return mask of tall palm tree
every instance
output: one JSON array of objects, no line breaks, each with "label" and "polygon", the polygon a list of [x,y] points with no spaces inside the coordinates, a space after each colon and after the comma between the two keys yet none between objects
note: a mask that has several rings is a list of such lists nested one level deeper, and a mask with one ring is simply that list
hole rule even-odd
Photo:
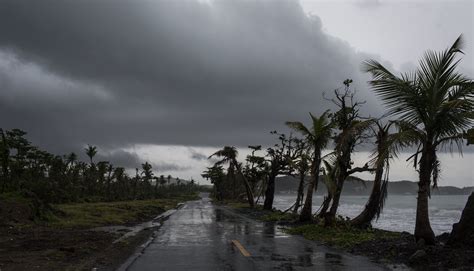
[{"label": "tall palm tree", "polygon": [[300,215],[300,221],[304,222],[306,221],[310,221],[312,217],[312,199],[313,193],[317,188],[320,168],[322,151],[326,146],[330,140],[333,127],[333,123],[330,119],[331,116],[327,110],[319,117],[315,117],[310,113],[312,124],[310,128],[306,127],[302,122],[285,122],[288,126],[302,134],[306,138],[308,145],[312,148],[311,167],[310,171],[311,173],[311,180],[308,187],[304,205]]},{"label": "tall palm tree", "polygon": [[227,163],[229,163],[229,169],[233,169],[237,170],[237,172],[241,177],[243,180],[245,187],[249,204],[253,209],[254,205],[254,196],[251,188],[249,183],[247,179],[242,172],[241,166],[238,162],[236,158],[237,158],[238,153],[235,147],[225,146],[224,148],[216,152],[209,157],[210,158],[215,156],[223,159],[215,164],[217,165]]},{"label": "tall palm tree", "polygon": [[430,195],[430,183],[436,187],[440,166],[436,151],[444,146],[450,149],[456,144],[460,151],[462,147],[462,132],[471,125],[474,119],[474,82],[456,71],[459,61],[456,57],[458,53],[462,53],[462,37],[460,36],[451,47],[441,52],[427,51],[420,62],[420,66],[415,72],[403,74],[396,76],[374,59],[365,62],[364,69],[374,77],[370,82],[374,92],[381,98],[388,110],[388,114],[398,116],[402,125],[401,132],[408,134],[412,144],[418,147],[414,157],[415,165],[418,169],[419,175],[415,235],[417,241],[422,239],[427,243],[432,245],[435,241],[434,234],[430,225],[428,210],[428,199]]},{"label": "tall palm tree", "polygon": [[96,146],[88,145],[87,149],[86,147],[85,150],[86,154],[90,159],[90,163],[92,166],[93,162],[93,158],[97,153],[97,148]]}]

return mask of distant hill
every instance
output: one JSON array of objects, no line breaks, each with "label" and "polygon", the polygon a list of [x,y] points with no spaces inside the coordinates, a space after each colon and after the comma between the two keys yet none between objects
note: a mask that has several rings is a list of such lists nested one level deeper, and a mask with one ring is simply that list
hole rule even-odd
[{"label": "distant hill", "polygon": [[[363,181],[359,178],[353,177],[354,181],[346,181],[344,185],[342,194],[349,195],[369,195],[373,185],[373,181]],[[416,195],[418,190],[418,186],[416,182],[402,180],[404,181],[391,181],[388,185],[388,193],[398,195]],[[284,176],[276,178],[276,193],[296,193],[298,185],[298,180],[290,176]],[[474,191],[474,186],[461,188],[450,186],[442,186],[432,190],[432,194],[437,195],[468,195]],[[321,195],[326,194],[327,190],[324,184],[320,183],[318,187],[317,195]],[[307,180],[309,180],[308,176]]]}]

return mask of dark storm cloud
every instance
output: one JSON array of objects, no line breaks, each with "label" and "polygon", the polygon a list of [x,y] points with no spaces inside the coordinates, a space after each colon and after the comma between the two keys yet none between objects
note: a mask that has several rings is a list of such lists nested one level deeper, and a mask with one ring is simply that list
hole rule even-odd
[{"label": "dark storm cloud", "polygon": [[269,131],[282,128],[286,120],[306,120],[308,111],[320,113],[330,106],[320,93],[337,88],[346,77],[354,78],[361,99],[368,100],[367,112],[376,113],[378,104],[373,96],[368,94],[365,83],[367,79],[360,71],[360,64],[367,56],[356,52],[350,45],[324,33],[319,18],[306,15],[297,1],[246,1],[222,0],[209,3],[190,0],[176,1],[51,1],[2,0],[0,6],[0,125],[7,128],[17,127],[29,131],[31,140],[43,146],[59,151],[82,148],[86,142],[111,149],[137,143],[199,145],[203,146],[264,144],[272,140]]},{"label": "dark storm cloud", "polygon": [[144,162],[137,154],[122,150],[116,150],[108,152],[103,152],[99,149],[98,153],[94,159],[94,160],[99,161],[108,161],[112,164],[117,167],[123,167],[129,169],[136,168],[140,168],[142,163]]},{"label": "dark storm cloud", "polygon": [[[94,161],[107,161],[117,167],[123,167],[127,169],[134,169],[136,168],[141,169],[141,165],[147,162],[151,164],[154,171],[162,172],[165,171],[179,171],[188,170],[192,167],[182,165],[178,163],[159,161],[160,162],[148,161],[140,157],[137,153],[129,151],[123,150],[105,150],[99,149],[97,154],[94,158]],[[83,156],[84,160],[88,160]]]}]

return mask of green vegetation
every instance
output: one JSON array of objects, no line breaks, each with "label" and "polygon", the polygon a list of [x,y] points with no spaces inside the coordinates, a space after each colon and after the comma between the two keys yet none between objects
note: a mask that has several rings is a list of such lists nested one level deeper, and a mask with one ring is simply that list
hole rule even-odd
[{"label": "green vegetation", "polygon": [[307,224],[305,225],[299,226],[292,228],[286,229],[287,232],[293,234],[298,234],[303,236],[307,239],[318,241],[325,244],[341,248],[350,248],[361,243],[368,241],[372,241],[376,239],[392,239],[397,238],[401,235],[398,233],[372,229],[361,229],[355,228],[349,225],[337,225],[330,227],[326,227],[320,224]]},{"label": "green vegetation", "polygon": [[87,228],[105,225],[118,225],[129,224],[148,220],[160,213],[176,206],[178,202],[195,199],[198,191],[207,189],[196,185],[193,180],[186,182],[171,177],[155,176],[151,165],[147,162],[141,165],[141,171],[137,168],[133,177],[127,174],[125,168],[117,167],[106,161],[94,162],[98,151],[97,147],[89,145],[85,148],[85,152],[89,159],[89,163],[79,161],[75,152],[62,156],[51,154],[32,145],[26,138],[26,133],[17,129],[4,131],[0,128],[0,224],[18,227],[29,227],[44,226],[58,228]]},{"label": "green vegetation", "polygon": [[292,222],[297,220],[298,219],[298,215],[293,213],[277,211],[275,211],[268,214],[261,217],[261,218],[263,221],[272,222]]},{"label": "green vegetation", "polygon": [[198,195],[189,195],[176,198],[166,199],[158,199],[112,202],[88,203],[64,204],[56,205],[53,207],[59,211],[57,215],[47,223],[48,226],[66,228],[87,228],[110,225],[119,225],[135,223],[141,221],[151,219],[160,213],[176,207],[178,203],[190,200],[198,199]]},{"label": "green vegetation", "polygon": [[157,215],[167,210],[174,208],[181,202],[199,199],[198,193],[190,193],[170,198],[111,202],[107,202],[55,204],[44,206],[41,202],[30,197],[25,197],[17,193],[5,193],[0,196],[0,223],[17,227],[27,227],[42,226],[54,228],[88,228],[109,225],[127,225],[149,220],[153,218]]}]

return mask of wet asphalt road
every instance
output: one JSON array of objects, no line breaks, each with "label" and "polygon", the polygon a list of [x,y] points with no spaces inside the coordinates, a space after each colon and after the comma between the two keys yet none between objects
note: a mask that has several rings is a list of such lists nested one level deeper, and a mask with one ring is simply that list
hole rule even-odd
[{"label": "wet asphalt road", "polygon": [[[165,221],[159,230],[157,236],[145,249],[142,255],[136,259],[127,269],[131,271],[162,270],[385,270],[382,266],[373,263],[364,258],[343,253],[318,245],[299,236],[287,235],[270,223],[265,223],[252,220],[242,216],[226,208],[212,205],[208,198],[196,201],[188,202]],[[231,241],[238,240],[251,256],[245,257],[241,252]]]}]

